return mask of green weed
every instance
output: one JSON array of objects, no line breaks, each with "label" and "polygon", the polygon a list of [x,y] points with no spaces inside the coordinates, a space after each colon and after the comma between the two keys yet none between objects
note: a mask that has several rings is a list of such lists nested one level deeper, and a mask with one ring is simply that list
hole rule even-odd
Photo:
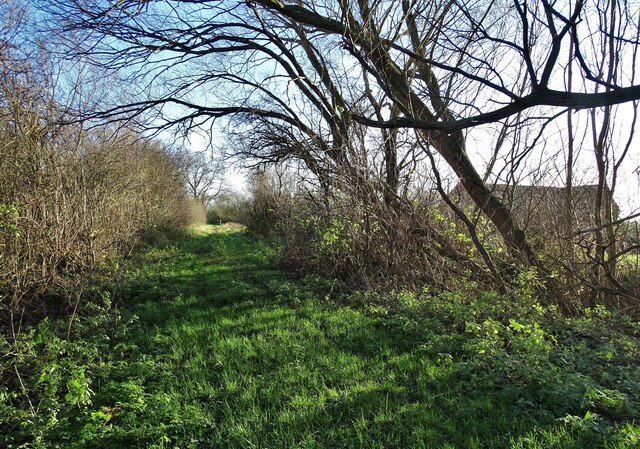
[{"label": "green weed", "polygon": [[[275,248],[237,232],[212,233],[211,228],[166,242],[135,257],[120,288],[120,321],[127,319],[126,332],[94,332],[94,338],[73,341],[77,347],[56,355],[67,344],[48,324],[24,337],[30,343],[21,352],[35,355],[40,331],[49,347],[45,364],[32,360],[20,370],[33,373],[26,391],[53,390],[41,397],[52,398],[44,424],[22,426],[31,416],[19,386],[0,390],[1,404],[11,404],[12,424],[0,423],[7,447],[214,448],[459,448],[638,447],[640,377],[637,323],[596,310],[571,319],[538,304],[529,292],[519,302],[490,293],[471,296],[395,293],[385,296],[364,292],[349,292],[330,280],[312,277],[293,281],[274,268]],[[114,328],[114,323],[96,323],[99,329]],[[37,438],[26,436],[37,428]]]}]

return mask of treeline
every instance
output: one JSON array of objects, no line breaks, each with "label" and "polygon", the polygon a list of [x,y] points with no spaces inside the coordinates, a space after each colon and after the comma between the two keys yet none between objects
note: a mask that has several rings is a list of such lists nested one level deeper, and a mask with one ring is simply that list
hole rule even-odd
[{"label": "treeline", "polygon": [[0,51],[0,312],[4,325],[11,315],[15,321],[25,321],[29,316],[56,313],[73,308],[98,271],[116,267],[120,258],[127,254],[139,239],[154,233],[183,228],[194,219],[194,205],[186,196],[181,160],[160,143],[114,126],[98,127],[88,130],[81,124],[72,124],[56,98],[55,78],[44,60],[35,60],[17,48],[6,44]]}]

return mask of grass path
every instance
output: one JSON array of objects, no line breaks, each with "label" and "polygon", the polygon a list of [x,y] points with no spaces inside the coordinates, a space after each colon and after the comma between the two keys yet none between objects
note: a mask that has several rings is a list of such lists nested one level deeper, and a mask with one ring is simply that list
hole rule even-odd
[{"label": "grass path", "polygon": [[67,447],[144,448],[347,448],[634,447],[639,429],[630,418],[589,427],[589,414],[566,419],[572,403],[559,392],[553,393],[555,386],[483,373],[466,355],[469,337],[465,331],[452,332],[446,320],[426,316],[419,320],[368,303],[364,294],[359,305],[350,307],[328,298],[331,286],[318,280],[290,281],[274,267],[274,250],[239,233],[206,227],[188,238],[166,244],[147,253],[122,289],[124,316],[138,316],[129,333],[118,340],[104,375],[93,382],[93,408],[104,415],[103,421],[94,419],[85,432],[71,438]]}]

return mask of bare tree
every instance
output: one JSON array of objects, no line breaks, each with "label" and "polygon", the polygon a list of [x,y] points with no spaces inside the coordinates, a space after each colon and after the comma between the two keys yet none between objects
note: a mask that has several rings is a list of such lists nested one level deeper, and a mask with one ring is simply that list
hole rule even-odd
[{"label": "bare tree", "polygon": [[210,206],[215,199],[224,191],[224,177],[226,169],[225,163],[222,159],[213,157],[208,151],[196,152],[190,152],[184,151],[179,156],[182,162],[182,169],[184,173],[184,180],[189,195],[198,200],[205,208]]},{"label": "bare tree", "polygon": [[[511,212],[489,186],[467,152],[467,133],[496,122],[512,128],[538,122],[541,131],[568,112],[629,102],[640,99],[640,86],[635,84],[634,67],[623,62],[639,48],[637,15],[639,4],[631,0],[575,0],[570,2],[493,0],[488,2],[465,0],[374,2],[367,0],[287,3],[276,0],[258,0],[254,2],[204,1],[113,2],[66,0],[42,6],[56,19],[60,38],[70,38],[70,52],[108,70],[117,71],[147,96],[133,102],[118,102],[98,115],[104,119],[146,119],[159,128],[176,126],[184,131],[227,118],[230,129],[243,140],[233,151],[242,157],[277,163],[292,157],[304,162],[325,189],[335,183],[337,173],[344,179],[370,181],[375,164],[385,169],[381,190],[385,201],[392,205],[405,154],[415,155],[415,146],[398,144],[398,129],[411,128],[448,164],[478,208],[491,220],[514,255],[545,270]],[[567,59],[584,82],[564,85],[562,77]],[[517,167],[540,139],[536,139],[521,153],[511,153],[512,166]],[[614,44],[612,51],[593,51],[606,41]],[[604,20],[616,11],[615,26]],[[373,141],[381,143],[374,152],[367,146]],[[209,94],[214,88],[220,95]]]}]

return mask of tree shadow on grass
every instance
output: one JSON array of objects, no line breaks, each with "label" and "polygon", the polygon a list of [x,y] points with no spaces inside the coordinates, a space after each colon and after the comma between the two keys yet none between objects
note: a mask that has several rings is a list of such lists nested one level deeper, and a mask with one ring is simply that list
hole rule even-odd
[{"label": "tree shadow on grass", "polygon": [[[537,431],[553,428],[555,415],[537,410],[535,404],[513,404],[527,392],[520,384],[476,387],[465,378],[466,362],[441,359],[434,349],[423,351],[438,330],[335,306],[308,286],[287,281],[262,254],[245,255],[239,251],[254,248],[241,236],[214,235],[186,244],[185,254],[176,254],[165,271],[161,267],[149,278],[132,279],[131,292],[144,290],[130,301],[142,322],[131,338],[147,354],[162,354],[174,364],[165,369],[167,377],[147,378],[144,387],[150,394],[185,387],[175,392],[173,408],[157,412],[156,418],[168,439],[181,447],[417,447],[507,447],[510,441],[524,440]],[[577,433],[565,437],[565,447],[597,447],[604,438],[592,432]],[[186,343],[176,347],[180,332],[198,334],[184,336]],[[192,383],[200,384],[201,394],[188,390]],[[186,259],[192,265],[187,270],[176,270]],[[162,282],[157,290],[143,291],[153,286],[159,276]],[[149,338],[152,334],[168,336],[166,340]],[[196,419],[175,418],[195,413]],[[528,447],[546,447],[533,441]],[[220,256],[218,265],[209,261]]]}]

